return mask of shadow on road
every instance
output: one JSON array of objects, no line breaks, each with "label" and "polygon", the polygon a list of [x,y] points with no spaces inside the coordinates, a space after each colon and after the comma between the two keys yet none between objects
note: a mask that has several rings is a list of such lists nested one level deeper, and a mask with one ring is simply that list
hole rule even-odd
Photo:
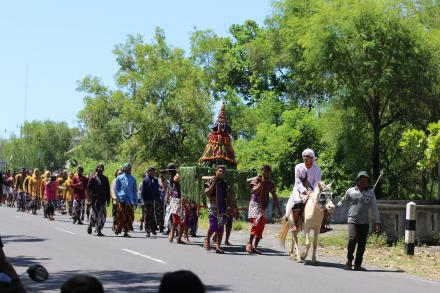
[{"label": "shadow on road", "polygon": [[[305,261],[304,265],[322,267],[326,267],[340,269],[344,269],[345,271],[345,265],[340,263],[336,263],[319,261],[317,264],[314,264],[310,261]],[[397,273],[404,273],[404,271],[402,270],[396,270],[374,269],[368,269],[362,272],[378,272]]]},{"label": "shadow on road", "polygon": [[[62,285],[65,281],[74,276],[79,274],[92,276],[98,279],[103,285],[106,292],[157,292],[159,287],[160,281],[162,277],[163,273],[136,273],[117,270],[93,271],[77,271],[64,271],[51,274],[48,280],[42,283],[36,283],[29,280],[24,280],[24,285],[33,292],[59,292]],[[214,286],[206,285],[207,292],[213,292],[230,291],[227,286]]]},{"label": "shadow on road", "polygon": [[2,235],[2,239],[5,243],[12,242],[40,242],[48,240],[45,238],[34,237],[25,235],[5,235],[7,236]]},{"label": "shadow on road", "polygon": [[36,258],[28,256],[19,256],[15,257],[7,257],[8,261],[15,267],[29,267],[33,265],[42,264],[42,261],[51,260],[51,258]]}]

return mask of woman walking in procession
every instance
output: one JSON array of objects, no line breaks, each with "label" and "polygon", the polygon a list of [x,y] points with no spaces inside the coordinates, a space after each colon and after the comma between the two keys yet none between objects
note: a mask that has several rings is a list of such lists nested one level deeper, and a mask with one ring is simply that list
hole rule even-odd
[{"label": "woman walking in procession", "polygon": [[45,204],[45,212],[49,220],[52,221],[54,220],[55,205],[56,199],[57,201],[58,186],[59,186],[55,175],[51,175],[50,180],[45,186],[44,198]]}]

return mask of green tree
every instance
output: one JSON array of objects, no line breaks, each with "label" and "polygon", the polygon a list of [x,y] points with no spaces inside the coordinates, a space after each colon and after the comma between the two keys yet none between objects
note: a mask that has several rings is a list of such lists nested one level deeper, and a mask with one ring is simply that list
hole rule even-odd
[{"label": "green tree", "polygon": [[1,150],[3,158],[10,159],[9,164],[12,168],[24,167],[29,168],[38,168],[42,169],[46,168],[52,170],[63,168],[68,156],[65,154],[73,147],[74,139],[78,134],[78,130],[69,128],[65,122],[56,122],[48,120],[44,121],[39,121],[25,122],[22,128],[21,139],[13,136],[4,144]]},{"label": "green tree", "polygon": [[[438,86],[439,82],[439,43],[438,35],[429,29],[417,18],[409,16],[405,17],[405,12],[398,1],[382,1],[377,0],[359,1],[348,0],[334,1],[286,1],[281,3],[272,22],[282,30],[285,54],[291,54],[293,60],[298,60],[296,66],[299,72],[304,72],[317,91],[323,88],[330,99],[336,99],[343,109],[351,109],[357,117],[356,122],[366,126],[372,141],[370,160],[375,179],[379,176],[381,165],[382,135],[385,129],[397,124],[420,123],[439,116]],[[381,196],[380,184],[376,193]],[[386,147],[398,148],[397,144]]]},{"label": "green tree", "polygon": [[85,108],[80,112],[79,117],[84,125],[90,145],[98,143],[98,147],[108,147],[107,158],[117,155],[120,160],[141,161],[154,161],[162,165],[169,161],[174,160],[182,164],[195,163],[203,148],[212,118],[211,108],[212,102],[203,70],[194,64],[190,58],[186,57],[182,49],[170,47],[166,42],[164,31],[157,29],[152,44],[144,43],[142,36],[129,36],[126,42],[116,46],[114,52],[119,69],[116,75],[117,90],[110,90],[101,84],[97,78],[86,77],[80,84],[79,89],[87,94]]},{"label": "green tree", "polygon": [[294,177],[294,166],[302,161],[301,152],[307,148],[313,148],[318,156],[324,148],[321,138],[322,134],[318,128],[318,118],[316,114],[304,109],[293,110],[285,111],[282,116],[282,121],[280,125],[271,124],[266,122],[262,122],[256,126],[256,136],[252,139],[240,139],[235,142],[236,156],[240,169],[254,169],[258,170],[262,164],[271,164],[273,168],[273,178],[281,189],[292,188]]}]

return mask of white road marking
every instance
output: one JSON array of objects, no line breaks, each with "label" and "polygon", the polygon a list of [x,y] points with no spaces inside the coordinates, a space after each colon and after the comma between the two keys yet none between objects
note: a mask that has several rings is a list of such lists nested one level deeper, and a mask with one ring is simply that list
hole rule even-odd
[{"label": "white road marking", "polygon": [[77,234],[75,233],[61,228],[55,227],[54,229],[59,231],[67,233],[73,235]]},{"label": "white road marking", "polygon": [[127,249],[121,249],[124,251],[130,253],[134,255],[137,255],[150,260],[163,264],[166,264],[166,262],[162,260],[154,258],[150,256],[139,253],[138,252]]}]

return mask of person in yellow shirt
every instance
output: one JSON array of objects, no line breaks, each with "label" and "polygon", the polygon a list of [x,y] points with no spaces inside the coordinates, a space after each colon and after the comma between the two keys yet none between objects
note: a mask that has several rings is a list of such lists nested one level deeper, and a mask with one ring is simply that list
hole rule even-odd
[{"label": "person in yellow shirt", "polygon": [[23,191],[27,194],[30,194],[30,181],[32,177],[33,173],[31,169],[30,171],[27,172],[27,175],[23,183],[23,188],[22,186]]},{"label": "person in yellow shirt", "polygon": [[32,199],[31,200],[30,206],[33,214],[36,214],[36,210],[38,209],[39,205],[40,204],[38,204],[41,199],[42,194],[41,193],[41,179],[40,172],[38,168],[35,168],[33,172],[31,180],[30,178],[29,188]]},{"label": "person in yellow shirt", "polygon": [[57,197],[58,203],[59,201],[58,209],[62,214],[66,214],[66,208],[64,196],[65,191],[65,187],[64,183],[67,179],[67,175],[65,171],[60,171],[57,176],[56,180],[58,184]]},{"label": "person in yellow shirt", "polygon": [[27,171],[26,176],[23,182],[22,190],[24,191],[24,194],[21,194],[17,200],[18,202],[19,200],[18,209],[19,210],[25,211],[29,212],[30,211],[28,203],[29,203],[30,195],[30,183],[32,176],[32,171],[30,170],[31,171]]},{"label": "person in yellow shirt", "polygon": [[67,180],[64,183],[65,190],[64,191],[64,199],[67,204],[68,210],[69,215],[72,216],[73,191],[72,183],[73,181],[74,174],[73,172],[69,172]]}]

